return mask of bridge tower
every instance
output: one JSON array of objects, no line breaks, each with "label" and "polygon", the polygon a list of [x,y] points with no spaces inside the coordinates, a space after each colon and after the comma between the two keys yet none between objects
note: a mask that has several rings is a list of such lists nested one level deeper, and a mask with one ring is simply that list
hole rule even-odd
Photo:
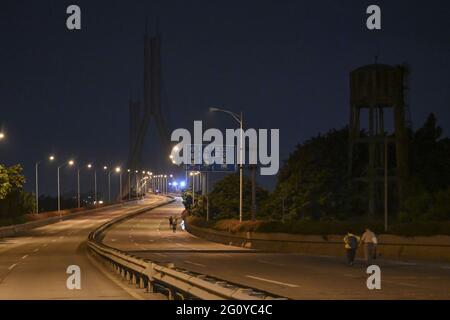
[{"label": "bridge tower", "polygon": [[[159,34],[151,36],[146,32],[144,38],[144,91],[143,104],[130,100],[129,107],[130,122],[129,123],[130,129],[129,152],[127,164],[127,168],[132,172],[139,171],[139,174],[134,176],[137,178],[144,167],[142,161],[143,150],[146,144],[148,134],[150,125],[153,119],[158,134],[160,149],[152,155],[159,160],[164,160],[162,163],[167,162],[167,158],[170,148],[170,138],[169,133],[163,113],[161,103],[161,38]],[[128,195],[128,180],[123,178],[122,199]],[[132,183],[132,189],[137,183]]]}]

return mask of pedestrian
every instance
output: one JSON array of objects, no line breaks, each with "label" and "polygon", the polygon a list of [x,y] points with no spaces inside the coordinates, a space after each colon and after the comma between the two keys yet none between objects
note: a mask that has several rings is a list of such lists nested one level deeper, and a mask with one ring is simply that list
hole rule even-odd
[{"label": "pedestrian", "polygon": [[364,246],[364,254],[366,266],[370,266],[372,263],[372,259],[374,258],[374,254],[376,251],[377,239],[375,234],[368,228],[366,228],[365,231],[361,237],[360,243],[361,242]]},{"label": "pedestrian", "polygon": [[349,266],[353,266],[359,241],[360,240],[358,236],[349,231],[345,237],[344,238],[347,260]]},{"label": "pedestrian", "polygon": [[172,226],[173,232],[175,233],[176,232],[177,222],[178,219],[176,217],[173,221]]},{"label": "pedestrian", "polygon": [[173,218],[171,215],[169,218],[169,228],[171,228],[173,223]]}]

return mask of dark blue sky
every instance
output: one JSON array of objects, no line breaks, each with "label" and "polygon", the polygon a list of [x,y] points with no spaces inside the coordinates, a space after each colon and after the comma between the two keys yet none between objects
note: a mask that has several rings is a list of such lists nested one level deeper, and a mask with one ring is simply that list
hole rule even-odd
[{"label": "dark blue sky", "polygon": [[[143,36],[146,18],[152,26],[157,15],[163,40],[163,106],[171,128],[192,127],[193,120],[204,120],[208,126],[224,128],[234,126],[233,122],[221,114],[209,115],[206,108],[211,105],[222,105],[237,111],[244,110],[247,126],[257,128],[279,128],[281,136],[281,159],[286,158],[298,142],[334,127],[342,127],[347,123],[349,104],[348,74],[353,69],[372,62],[377,53],[381,63],[394,64],[409,63],[411,70],[409,99],[413,126],[419,127],[429,112],[435,112],[447,134],[450,126],[450,3],[446,1],[280,1],[60,1],[2,1],[0,13],[0,124],[9,137],[0,146],[0,161],[9,164],[22,163],[29,181],[27,188],[34,188],[34,163],[52,153],[61,158],[75,157],[81,161],[114,164],[125,163],[128,149],[128,100],[131,94],[142,101],[143,55]],[[66,6],[77,3],[82,9],[82,31],[68,31],[65,26]],[[367,6],[374,3],[382,7],[382,31],[368,31],[365,26]],[[56,168],[42,166],[43,192],[55,192]],[[156,133],[151,131],[145,157],[147,162],[157,151],[151,146]],[[66,172],[65,190],[74,189],[74,173]],[[265,185],[272,186],[275,178],[261,179]]]}]

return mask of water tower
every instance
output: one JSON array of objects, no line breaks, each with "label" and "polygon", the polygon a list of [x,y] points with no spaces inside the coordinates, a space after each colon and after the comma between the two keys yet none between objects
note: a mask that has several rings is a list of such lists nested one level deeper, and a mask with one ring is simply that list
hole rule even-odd
[{"label": "water tower", "polygon": [[[400,203],[403,197],[403,187],[408,174],[408,162],[407,139],[405,121],[405,94],[407,75],[407,68],[403,66],[396,66],[384,65],[376,63],[358,68],[350,73],[350,108],[349,131],[349,157],[348,172],[353,179],[367,184],[369,204],[368,211],[370,216],[374,216],[378,204],[382,202],[376,191],[384,185],[395,183]],[[368,162],[366,168],[363,172],[354,173],[355,149],[364,144],[368,152]],[[388,161],[387,150],[395,150],[395,167],[386,170]],[[392,125],[391,132],[387,132],[387,121],[390,116]],[[363,135],[361,131],[361,120],[368,124]],[[391,160],[394,155],[389,155]]]}]

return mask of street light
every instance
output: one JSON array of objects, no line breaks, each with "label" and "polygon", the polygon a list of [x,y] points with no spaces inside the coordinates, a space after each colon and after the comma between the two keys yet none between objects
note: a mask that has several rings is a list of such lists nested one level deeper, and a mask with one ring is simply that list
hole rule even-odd
[{"label": "street light", "polygon": [[94,169],[94,203],[97,204],[97,178],[96,169],[92,164],[88,164],[87,167],[89,169],[95,168]]},{"label": "street light", "polygon": [[128,175],[128,200],[131,200],[131,170],[129,169],[127,169]]},{"label": "street light", "polygon": [[243,199],[243,114],[241,111],[239,115],[238,114],[228,110],[225,110],[214,107],[209,107],[210,112],[221,112],[226,113],[232,116],[234,120],[238,122],[240,126],[241,131],[240,134],[240,153],[240,162],[239,166],[240,176],[240,195],[239,214],[239,218],[241,223],[242,221]]},{"label": "street light", "polygon": [[195,204],[195,176],[199,174],[199,172],[190,172],[190,176],[192,177],[192,196],[193,200],[192,202],[194,206]]},{"label": "street light", "polygon": [[116,167],[115,170],[116,173],[119,173],[119,189],[120,201],[122,201],[122,174],[121,169],[120,167]]},{"label": "street light", "polygon": [[0,140],[6,139],[5,138],[5,134],[2,132],[0,132]]},{"label": "street light", "polygon": [[[35,188],[36,206],[36,213],[39,213],[39,176],[38,171],[39,165],[41,161],[37,161],[35,165]],[[49,161],[53,161],[55,159],[53,155],[49,156]],[[0,133],[0,139],[2,139],[1,137],[2,133]]]},{"label": "street light", "polygon": [[58,212],[59,212],[61,207],[60,204],[60,168],[64,166],[65,165],[73,166],[74,165],[74,161],[73,160],[69,160],[68,162],[62,164],[57,167],[57,179],[58,203]]},{"label": "street light", "polygon": [[107,171],[108,176],[108,203],[112,202],[111,201],[111,194],[110,177],[111,171],[108,171],[108,167],[106,166],[105,166],[102,168],[106,171]]}]

